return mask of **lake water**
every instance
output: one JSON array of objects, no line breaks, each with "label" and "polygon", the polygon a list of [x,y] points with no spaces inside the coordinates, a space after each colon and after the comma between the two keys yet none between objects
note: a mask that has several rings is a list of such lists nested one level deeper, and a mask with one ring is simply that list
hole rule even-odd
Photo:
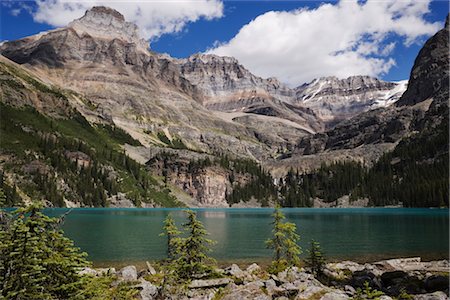
[{"label": "lake water", "polygon": [[[449,211],[445,209],[406,209],[400,208],[324,209],[298,208],[300,209],[283,209],[288,221],[296,223],[301,239],[300,243],[305,253],[311,239],[319,240],[327,257],[334,259],[349,259],[359,261],[411,256],[420,256],[426,259],[449,258]],[[165,258],[165,238],[158,235],[162,232],[163,221],[170,211],[179,226],[186,220],[182,209],[73,209],[66,218],[63,227],[65,234],[75,241],[76,245],[89,254],[89,259],[97,263],[119,262],[132,262]],[[272,209],[196,209],[198,216],[217,243],[213,248],[212,256],[220,260],[261,260],[270,258],[271,252],[265,248],[264,241],[271,236],[271,217]],[[46,209],[45,213],[52,216],[62,215],[68,209]]]}]

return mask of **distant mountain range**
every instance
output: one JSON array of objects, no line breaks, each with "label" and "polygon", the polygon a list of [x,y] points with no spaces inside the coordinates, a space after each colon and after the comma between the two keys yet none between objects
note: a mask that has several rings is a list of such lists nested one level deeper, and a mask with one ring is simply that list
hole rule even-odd
[{"label": "distant mountain range", "polygon": [[[344,79],[333,77],[319,78],[295,88],[290,88],[274,78],[263,79],[254,75],[234,58],[199,53],[185,59],[177,59],[147,49],[145,40],[140,39],[136,25],[127,22],[119,12],[105,7],[92,7],[82,18],[72,21],[68,26],[18,40],[0,43],[2,123],[10,119],[11,124],[2,125],[3,135],[13,140],[1,144],[3,179],[5,188],[16,186],[17,194],[25,201],[31,197],[47,199],[49,205],[112,205],[123,206],[148,205],[178,205],[182,202],[191,206],[228,206],[234,192],[265,181],[267,176],[279,184],[290,168],[303,172],[313,172],[323,164],[348,160],[362,162],[369,168],[403,139],[434,127],[445,121],[440,107],[446,103],[448,92],[448,56],[441,54],[448,50],[448,25],[425,45],[415,62],[410,82],[387,82],[367,76],[354,76]],[[96,165],[95,183],[83,182],[73,178]],[[270,195],[265,204],[273,203],[279,195],[279,186],[268,187],[267,181],[265,187]],[[263,195],[254,196],[250,194],[242,197],[249,201],[240,205],[260,205]],[[52,179],[45,190],[37,187],[36,178],[45,175]],[[60,161],[77,164],[71,171],[58,171]],[[87,146],[85,152],[71,144],[75,140]],[[25,143],[30,133],[40,138],[30,144]],[[82,195],[83,184],[90,187],[89,195]],[[46,143],[52,143],[53,152],[45,152]],[[101,195],[102,201],[93,203],[94,194]],[[41,123],[30,120],[28,116],[37,116]],[[121,164],[113,155],[123,155]],[[126,157],[130,157],[141,164],[134,163]],[[257,171],[259,164],[265,171]],[[62,137],[69,140],[58,143]],[[190,164],[198,169],[189,169]],[[147,193],[150,187],[154,194]]]}]

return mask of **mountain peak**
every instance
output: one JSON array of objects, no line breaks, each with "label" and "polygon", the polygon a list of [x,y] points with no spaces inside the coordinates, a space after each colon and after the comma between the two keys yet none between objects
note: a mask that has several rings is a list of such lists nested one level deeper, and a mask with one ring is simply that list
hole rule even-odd
[{"label": "mountain peak", "polygon": [[67,27],[74,29],[79,35],[87,34],[93,37],[108,39],[119,39],[129,43],[133,43],[146,50],[148,46],[147,42],[143,39],[140,38],[138,26],[133,23],[125,21],[125,17],[118,11],[108,7],[102,6],[95,6],[88,10],[87,10],[84,16],[71,22]]}]

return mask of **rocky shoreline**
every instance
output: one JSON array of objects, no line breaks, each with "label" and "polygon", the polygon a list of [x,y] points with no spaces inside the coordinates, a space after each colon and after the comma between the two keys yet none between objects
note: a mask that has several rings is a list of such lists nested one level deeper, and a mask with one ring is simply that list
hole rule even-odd
[{"label": "rocky shoreline", "polygon": [[[137,299],[145,300],[164,299],[226,300],[247,299],[269,300],[273,299],[282,300],[293,299],[297,300],[318,299],[324,300],[357,299],[375,299],[386,300],[393,299],[440,300],[449,299],[449,260],[423,262],[420,257],[385,260],[372,263],[361,264],[350,261],[345,261],[326,264],[321,277],[316,279],[307,268],[292,267],[275,275],[267,273],[262,267],[254,263],[245,268],[233,263],[230,267],[216,269],[218,278],[200,279],[195,279],[175,287],[164,286],[164,274],[160,272],[157,265],[152,266],[148,261],[144,270],[139,270],[134,266],[130,265],[118,270],[114,268],[84,268],[80,273],[95,276],[113,276],[115,279],[111,285],[127,284],[138,290]],[[380,291],[384,294],[376,297],[367,292]]]}]

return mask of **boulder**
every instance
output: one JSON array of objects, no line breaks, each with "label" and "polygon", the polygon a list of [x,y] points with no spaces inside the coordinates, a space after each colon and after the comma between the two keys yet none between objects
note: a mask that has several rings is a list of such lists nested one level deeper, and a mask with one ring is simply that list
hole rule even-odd
[{"label": "boulder", "polygon": [[206,288],[223,287],[227,285],[232,282],[232,280],[228,278],[217,278],[219,279],[199,280],[194,280],[190,283],[188,287],[192,289],[201,288]]},{"label": "boulder", "polygon": [[245,285],[240,285],[238,286],[233,283],[229,284],[224,290],[224,296],[221,300],[238,300],[236,299],[243,300],[272,300],[272,297],[264,293],[263,289],[264,283],[259,281],[255,281]]},{"label": "boulder", "polygon": [[372,288],[381,289],[381,283],[374,273],[368,270],[364,269],[365,270],[354,272],[352,276],[351,283],[352,286],[355,287],[363,288],[365,283],[367,281]]},{"label": "boulder", "polygon": [[97,270],[87,267],[85,267],[81,269],[78,273],[80,275],[88,275],[97,276],[98,274]]},{"label": "boulder", "polygon": [[449,289],[449,276],[439,275],[433,275],[428,277],[427,277],[425,281],[425,290],[429,292],[444,291]]},{"label": "boulder", "polygon": [[116,269],[114,268],[98,268],[97,270],[96,268],[98,275],[115,275],[116,273]]},{"label": "boulder", "polygon": [[414,300],[448,300],[449,298],[446,294],[440,291],[436,292],[427,294],[415,295],[413,297]]},{"label": "boulder", "polygon": [[321,300],[340,300],[351,299],[346,294],[338,291],[332,291],[334,292],[329,292],[324,295],[319,299]]},{"label": "boulder", "polygon": [[139,283],[135,286],[139,291],[139,296],[141,300],[151,300],[155,299],[158,295],[158,288],[154,285],[147,281],[141,278]]},{"label": "boulder", "polygon": [[259,272],[261,270],[260,266],[255,263],[251,264],[249,267],[248,266],[246,270],[249,274],[253,274]]},{"label": "boulder", "polygon": [[155,275],[157,273],[153,266],[147,261],[146,262],[147,269],[150,275]]},{"label": "boulder", "polygon": [[236,276],[234,277],[240,278],[244,276],[244,272],[240,269],[238,265],[234,264],[232,264],[232,265],[224,270],[225,271],[225,275]]},{"label": "boulder", "polygon": [[309,286],[304,290],[299,292],[296,297],[295,300],[305,300],[310,299],[315,295],[321,293],[325,293],[326,290],[324,288],[316,286]]},{"label": "boulder", "polygon": [[385,272],[381,275],[381,281],[383,285],[384,286],[388,287],[389,286],[395,285],[401,282],[406,278],[408,277],[408,274],[406,272],[399,270],[395,271]]},{"label": "boulder", "polygon": [[345,285],[344,287],[344,291],[345,291],[347,295],[352,296],[356,293],[356,291],[353,287],[349,285]]},{"label": "boulder", "polygon": [[122,280],[127,281],[136,281],[138,277],[137,271],[135,266],[126,266],[119,271],[118,275]]}]

